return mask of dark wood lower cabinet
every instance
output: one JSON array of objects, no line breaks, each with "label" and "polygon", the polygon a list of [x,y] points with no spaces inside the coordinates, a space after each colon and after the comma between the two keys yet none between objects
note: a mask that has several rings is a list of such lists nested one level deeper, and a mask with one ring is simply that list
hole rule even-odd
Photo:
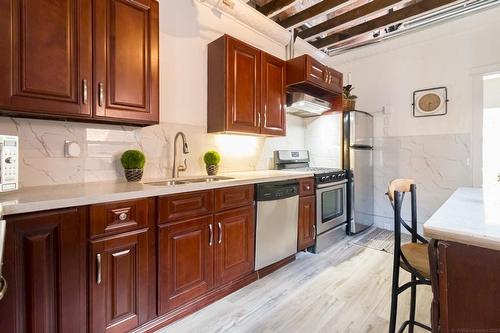
[{"label": "dark wood lower cabinet", "polygon": [[215,240],[214,233],[213,219],[211,215],[162,225],[158,227],[158,300],[158,313],[165,313],[188,302],[212,289],[213,285],[213,249]]},{"label": "dark wood lower cabinet", "polygon": [[308,247],[314,245],[315,241],[315,221],[315,215],[316,211],[315,207],[316,201],[316,196],[300,197],[299,200],[299,211],[298,234],[298,249],[299,251],[303,250]]},{"label": "dark wood lower cabinet", "polygon": [[500,311],[498,307],[500,296],[500,251],[491,249],[448,241],[434,240],[430,241],[429,252],[433,295],[432,310],[432,327],[434,333],[465,332],[498,332],[500,328]]},{"label": "dark wood lower cabinet", "polygon": [[248,274],[254,270],[254,244],[255,238],[254,209],[253,205],[228,211],[214,215],[217,226],[217,244],[215,253],[216,281],[217,285],[227,283]]},{"label": "dark wood lower cabinet", "polygon": [[4,258],[3,274],[7,282],[7,291],[5,297],[0,302],[0,331],[13,333],[79,332],[87,332],[86,319],[86,208],[70,208],[66,209],[6,217],[7,223]]},{"label": "dark wood lower cabinet", "polygon": [[92,332],[108,332],[112,333],[125,332],[134,328],[147,321],[148,317],[148,301],[150,287],[148,279],[150,268],[148,264],[149,256],[148,228],[117,235],[90,242],[90,267],[89,274],[90,296],[90,326]]}]

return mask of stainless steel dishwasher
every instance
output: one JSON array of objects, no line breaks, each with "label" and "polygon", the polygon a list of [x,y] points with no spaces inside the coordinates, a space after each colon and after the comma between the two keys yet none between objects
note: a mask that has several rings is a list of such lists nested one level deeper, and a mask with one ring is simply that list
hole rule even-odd
[{"label": "stainless steel dishwasher", "polygon": [[299,186],[297,181],[284,181],[280,182],[275,182],[259,184],[256,187],[257,215],[256,226],[256,242],[255,269],[257,270],[277,262],[296,253],[297,249],[298,217],[298,203],[299,205],[298,192]]}]

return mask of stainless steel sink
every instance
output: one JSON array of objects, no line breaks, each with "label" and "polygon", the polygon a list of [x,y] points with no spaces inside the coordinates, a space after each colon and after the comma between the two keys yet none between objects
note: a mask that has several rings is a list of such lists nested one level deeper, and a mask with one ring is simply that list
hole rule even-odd
[{"label": "stainless steel sink", "polygon": [[162,181],[146,182],[144,184],[156,186],[172,186],[185,184],[196,183],[207,183],[219,181],[224,180],[228,180],[235,179],[232,177],[218,176],[214,176],[210,177],[211,176],[207,177],[194,178],[182,179],[171,179]]}]

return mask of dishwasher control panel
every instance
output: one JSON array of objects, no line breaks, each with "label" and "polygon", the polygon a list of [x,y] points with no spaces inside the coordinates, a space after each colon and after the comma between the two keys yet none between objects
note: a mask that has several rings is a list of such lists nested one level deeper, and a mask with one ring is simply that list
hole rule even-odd
[{"label": "dishwasher control panel", "polygon": [[288,181],[268,183],[258,184],[256,190],[256,201],[263,201],[278,200],[287,198],[292,197],[298,195],[299,191],[299,182],[295,181]]}]

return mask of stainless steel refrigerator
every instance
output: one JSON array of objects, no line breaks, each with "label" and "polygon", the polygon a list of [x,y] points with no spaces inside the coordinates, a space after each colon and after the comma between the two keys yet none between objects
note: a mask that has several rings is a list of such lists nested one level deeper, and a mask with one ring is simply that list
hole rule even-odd
[{"label": "stainless steel refrigerator", "polygon": [[344,112],[344,136],[343,140],[344,158],[343,157],[344,169],[348,170],[349,180],[347,193],[348,199],[347,219],[349,220],[347,231],[350,234],[356,234],[370,227],[374,222],[374,202],[373,157],[373,116],[368,113],[361,111]]}]

